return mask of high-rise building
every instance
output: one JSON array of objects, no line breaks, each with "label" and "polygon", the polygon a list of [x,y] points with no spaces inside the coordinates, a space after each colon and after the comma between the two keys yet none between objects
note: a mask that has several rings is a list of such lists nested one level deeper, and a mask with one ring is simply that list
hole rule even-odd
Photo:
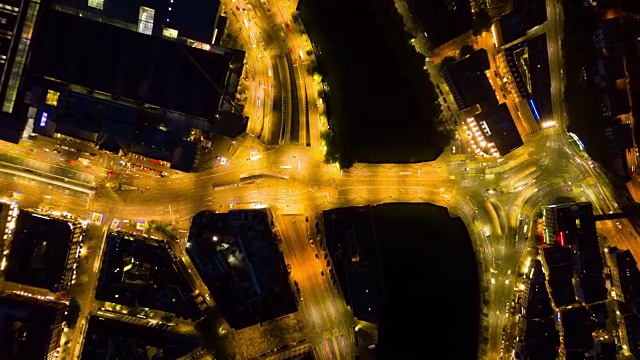
[{"label": "high-rise building", "polygon": [[579,236],[585,236],[596,237],[595,222],[591,203],[585,202],[579,203],[552,205],[543,208],[545,223],[545,239],[547,243],[556,243],[562,246],[576,244]]},{"label": "high-rise building", "polygon": [[0,0],[0,120],[0,140],[18,143],[24,132],[26,118],[14,114],[14,108],[20,83],[22,78],[24,65],[26,60],[35,23],[37,14],[40,7],[40,0]]},{"label": "high-rise building", "polygon": [[98,148],[123,155],[134,154],[168,163],[174,170],[191,171],[201,140],[211,140],[213,134],[233,138],[245,132],[248,120],[235,105],[235,98],[244,66],[244,52],[214,45],[220,8],[216,0],[173,1],[169,0],[51,0],[37,5],[25,22],[29,27],[20,54],[13,63],[17,73],[15,90],[9,83],[3,107],[12,121],[0,121],[0,126],[14,130],[5,140],[18,142],[21,136],[34,133],[46,136],[65,136],[85,141]]}]

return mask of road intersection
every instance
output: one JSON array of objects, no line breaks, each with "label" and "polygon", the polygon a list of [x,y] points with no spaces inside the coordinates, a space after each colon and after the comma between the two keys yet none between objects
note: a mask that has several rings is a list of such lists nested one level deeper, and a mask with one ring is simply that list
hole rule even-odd
[{"label": "road intersection", "polygon": [[[292,267],[292,277],[300,284],[303,300],[299,313],[306,341],[312,345],[319,359],[352,359],[355,351],[351,330],[354,320],[339,291],[322,275],[323,263],[314,260],[315,254],[322,256],[322,249],[309,247],[304,216],[315,220],[323,210],[339,207],[392,202],[427,202],[446,207],[464,221],[475,247],[489,316],[481,331],[490,339],[480,352],[484,358],[494,359],[511,352],[509,336],[503,337],[503,327],[507,322],[505,305],[513,298],[517,272],[527,248],[525,238],[532,233],[536,214],[542,206],[569,194],[577,200],[593,202],[595,211],[605,213],[619,209],[614,190],[604,175],[592,168],[590,160],[565,131],[567,121],[562,101],[561,62],[558,39],[549,39],[551,63],[554,118],[559,126],[533,133],[525,139],[525,145],[500,160],[475,159],[468,155],[464,161],[448,147],[436,161],[416,164],[357,164],[347,171],[323,163],[323,145],[320,140],[322,105],[317,95],[309,97],[310,147],[303,141],[295,143],[281,137],[282,119],[276,119],[280,113],[269,109],[276,91],[291,91],[292,87],[281,82],[297,82],[297,91],[317,94],[316,84],[309,73],[299,69],[278,80],[272,77],[272,66],[286,67],[281,52],[291,50],[295,67],[303,67],[306,55],[304,30],[291,20],[291,8],[274,0],[256,1],[223,0],[226,9],[241,9],[230,20],[232,26],[245,26],[249,67],[255,70],[256,91],[245,110],[253,114],[248,133],[235,140],[238,147],[229,164],[201,172],[168,177],[135,177],[129,182],[142,190],[114,191],[105,186],[105,172],[96,173],[80,169],[69,177],[88,180],[81,191],[75,188],[76,184],[45,176],[34,176],[33,170],[56,176],[63,171],[33,154],[20,154],[22,168],[12,172],[0,171],[0,196],[8,196],[16,192],[22,193],[19,203],[21,207],[42,207],[69,212],[87,220],[92,213],[104,214],[104,222],[91,231],[94,244],[86,264],[96,270],[100,265],[101,243],[112,220],[157,221],[188,224],[188,220],[201,210],[228,211],[235,208],[268,207],[274,210],[282,236],[285,259]],[[600,229],[611,241],[631,250],[637,257],[636,232],[627,221],[622,221],[622,232],[606,224]],[[83,294],[94,294],[97,274],[86,278]],[[300,121],[299,132],[304,135],[303,110],[299,119],[288,119],[286,135],[291,133],[291,121]],[[8,155],[1,158],[0,169],[8,169],[16,163]],[[248,175],[262,175],[259,182],[243,183],[241,178]],[[2,145],[2,154],[13,154],[19,147]],[[557,8],[552,8],[553,21],[562,21]],[[89,304],[93,299],[87,295],[80,300]],[[84,310],[81,323],[90,312]],[[291,35],[283,38],[278,32]]]}]

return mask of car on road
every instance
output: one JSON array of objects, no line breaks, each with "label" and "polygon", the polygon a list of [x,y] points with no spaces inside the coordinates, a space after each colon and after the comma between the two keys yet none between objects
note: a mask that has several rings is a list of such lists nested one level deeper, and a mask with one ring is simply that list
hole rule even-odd
[{"label": "car on road", "polygon": [[325,276],[324,271],[321,271],[321,276],[325,277],[323,276]]},{"label": "car on road", "polygon": [[317,261],[319,260],[319,256],[316,252],[315,257]]}]

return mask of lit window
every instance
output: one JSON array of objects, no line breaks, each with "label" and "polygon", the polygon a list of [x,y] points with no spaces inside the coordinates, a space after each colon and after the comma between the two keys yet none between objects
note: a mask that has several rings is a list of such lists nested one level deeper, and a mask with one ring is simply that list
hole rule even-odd
[{"label": "lit window", "polygon": [[141,6],[139,12],[138,32],[145,34],[150,35],[152,34],[155,10],[147,7]]},{"label": "lit window", "polygon": [[42,127],[46,126],[48,118],[48,113],[44,112],[42,112],[39,124]]},{"label": "lit window", "polygon": [[46,99],[45,101],[46,105],[55,106],[57,106],[60,93],[56,91],[50,90],[48,90],[47,93]]},{"label": "lit window", "polygon": [[177,38],[178,34],[178,30],[173,29],[166,27],[164,27],[163,30],[163,36],[171,38]]},{"label": "lit window", "polygon": [[96,9],[103,10],[104,0],[88,0],[88,6]]}]

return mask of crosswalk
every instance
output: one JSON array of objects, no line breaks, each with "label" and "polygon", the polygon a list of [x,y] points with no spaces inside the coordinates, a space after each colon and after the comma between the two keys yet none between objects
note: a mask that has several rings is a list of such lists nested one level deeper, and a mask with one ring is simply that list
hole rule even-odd
[{"label": "crosswalk", "polygon": [[318,161],[324,161],[324,153],[325,153],[323,148],[317,148],[312,151],[313,160]]},{"label": "crosswalk", "polygon": [[332,338],[341,336],[345,335],[349,335],[349,333],[348,329],[344,325],[340,325],[340,326],[330,329],[322,331],[322,333],[323,339],[327,340]]},{"label": "crosswalk", "polygon": [[463,162],[467,160],[467,155],[465,154],[455,154],[451,155],[451,160],[454,162]]},{"label": "crosswalk", "polygon": [[188,236],[192,220],[191,216],[188,218],[179,220],[175,225],[178,231],[178,236],[179,240],[184,241],[188,240]]},{"label": "crosswalk", "polygon": [[596,177],[591,176],[583,181],[584,184],[588,186],[592,186],[596,184],[597,182],[595,178]]}]

